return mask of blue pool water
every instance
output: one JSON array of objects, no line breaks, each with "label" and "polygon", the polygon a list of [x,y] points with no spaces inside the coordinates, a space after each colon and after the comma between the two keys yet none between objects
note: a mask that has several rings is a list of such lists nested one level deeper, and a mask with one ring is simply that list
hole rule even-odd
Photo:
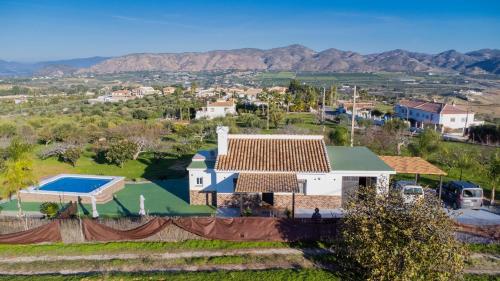
[{"label": "blue pool water", "polygon": [[87,193],[91,192],[96,189],[106,184],[113,179],[88,178],[64,177],[48,183],[42,185],[38,188],[39,190],[50,191],[68,192]]}]

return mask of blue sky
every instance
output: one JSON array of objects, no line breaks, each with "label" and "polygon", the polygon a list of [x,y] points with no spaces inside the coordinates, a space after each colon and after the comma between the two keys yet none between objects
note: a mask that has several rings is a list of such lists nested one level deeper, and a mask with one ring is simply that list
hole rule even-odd
[{"label": "blue sky", "polygon": [[247,47],[270,48],[298,43],[319,51],[329,48],[357,51],[364,54],[400,48],[420,52],[436,53],[449,49],[468,51],[483,48],[500,48],[500,1],[460,1],[402,1],[322,1],[318,0],[300,1],[207,1],[123,1],[86,0],[44,1],[0,0],[0,60],[34,61],[96,56],[115,56],[129,53],[203,51],[218,49],[230,49]]}]

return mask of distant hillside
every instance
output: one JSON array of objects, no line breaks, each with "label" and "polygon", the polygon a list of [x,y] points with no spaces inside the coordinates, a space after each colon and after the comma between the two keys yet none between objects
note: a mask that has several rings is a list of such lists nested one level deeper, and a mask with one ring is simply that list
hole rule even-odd
[{"label": "distant hillside", "polygon": [[105,60],[109,59],[109,57],[96,57],[82,58],[53,61],[48,61],[33,63],[27,63],[11,62],[0,60],[0,76],[21,76],[44,75],[51,75],[57,72],[57,76],[61,76],[65,74],[70,74],[81,68],[87,68],[97,64]]},{"label": "distant hillside", "polygon": [[138,71],[186,71],[237,70],[278,70],[301,71],[339,72],[368,72],[381,71],[414,72],[430,71],[437,72],[457,72],[469,74],[500,74],[500,50],[494,49],[483,49],[466,53],[461,53],[454,50],[450,50],[437,54],[429,54],[413,52],[399,49],[385,52],[365,55],[350,51],[344,51],[333,48],[318,52],[301,45],[292,45],[283,47],[265,50],[250,48],[230,50],[221,50],[205,52],[170,53],[142,53],[110,58],[102,57],[43,62],[32,64],[0,61],[0,76],[9,76],[44,75],[59,76],[76,73],[94,73],[101,74]]},{"label": "distant hillside", "polygon": [[290,46],[266,50],[256,49],[243,49],[214,51],[195,53],[152,53],[132,54],[108,59],[78,72],[105,73],[112,73],[134,71],[202,71],[236,69],[241,70],[281,70],[304,71],[339,72],[399,71],[403,72],[436,71],[455,71],[465,73],[476,73],[480,70],[486,73],[500,74],[498,67],[498,61],[500,57],[500,50],[485,49],[463,54],[453,50],[446,51],[435,55],[398,50],[366,55],[362,55],[355,52],[332,49],[317,52],[301,45],[292,45]]}]

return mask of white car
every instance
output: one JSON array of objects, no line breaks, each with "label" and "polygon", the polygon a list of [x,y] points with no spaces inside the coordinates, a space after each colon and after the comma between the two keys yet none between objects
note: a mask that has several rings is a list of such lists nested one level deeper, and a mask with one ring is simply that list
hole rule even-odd
[{"label": "white car", "polygon": [[403,197],[404,203],[411,203],[415,202],[424,198],[424,190],[422,186],[418,185],[413,181],[397,181],[394,185],[394,189],[395,189],[400,192],[401,192],[401,196]]}]

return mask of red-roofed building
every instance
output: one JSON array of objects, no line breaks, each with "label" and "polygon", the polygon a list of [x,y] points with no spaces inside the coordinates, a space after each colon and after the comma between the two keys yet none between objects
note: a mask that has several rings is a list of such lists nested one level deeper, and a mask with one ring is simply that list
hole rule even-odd
[{"label": "red-roofed building", "polygon": [[457,129],[463,129],[482,123],[474,120],[474,112],[471,111],[459,105],[425,101],[421,100],[401,100],[394,108],[395,114],[400,118],[410,121],[412,127],[422,128],[427,124],[434,125],[434,128],[442,132],[446,129],[456,130]]}]

